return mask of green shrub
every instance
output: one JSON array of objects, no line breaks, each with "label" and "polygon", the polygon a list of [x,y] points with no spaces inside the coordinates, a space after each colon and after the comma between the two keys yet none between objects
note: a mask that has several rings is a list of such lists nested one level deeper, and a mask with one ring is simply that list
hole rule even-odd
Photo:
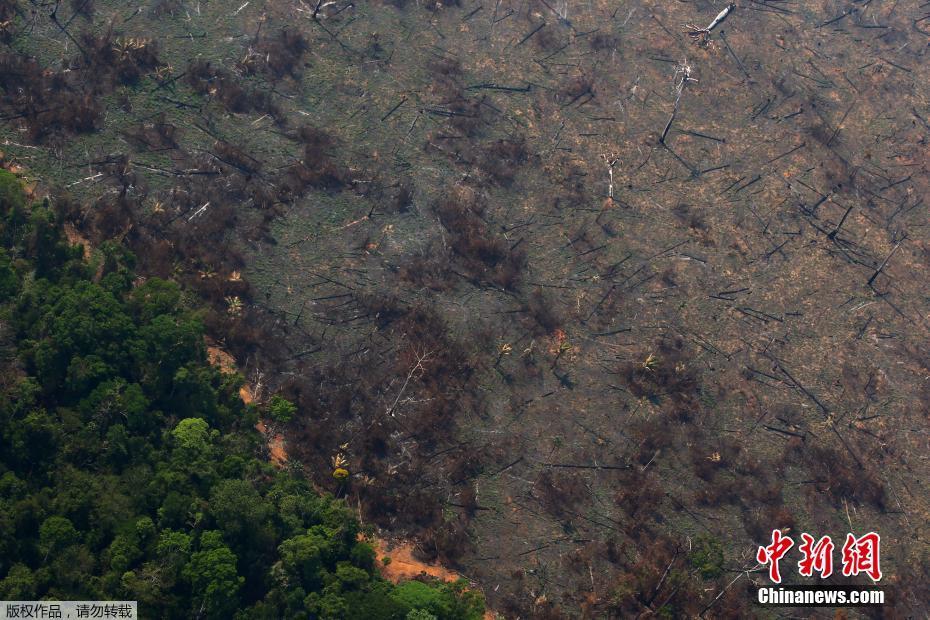
[{"label": "green shrub", "polygon": [[278,395],[274,395],[271,399],[267,409],[269,417],[276,422],[283,423],[289,422],[293,417],[297,409],[295,405],[286,399]]},{"label": "green shrub", "polygon": [[692,550],[689,556],[689,561],[692,567],[696,569],[704,579],[713,579],[720,576],[723,571],[724,556],[722,543],[717,539],[710,536],[699,536],[693,542]]}]

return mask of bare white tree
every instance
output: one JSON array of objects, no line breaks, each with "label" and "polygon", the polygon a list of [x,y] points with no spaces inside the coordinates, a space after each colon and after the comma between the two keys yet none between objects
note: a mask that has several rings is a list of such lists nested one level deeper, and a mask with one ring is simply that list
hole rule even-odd
[{"label": "bare white tree", "polygon": [[387,414],[393,417],[395,416],[395,411],[399,402],[407,388],[411,380],[416,373],[425,370],[424,363],[429,359],[433,352],[427,352],[423,354],[417,354],[417,360],[410,370],[393,403],[387,411]]},{"label": "bare white tree", "polygon": [[613,188],[614,190],[613,173],[614,167],[619,163],[619,156],[614,153],[611,154],[602,154],[601,156],[604,160],[608,168],[608,174],[609,178],[608,187],[608,200],[613,201]]}]

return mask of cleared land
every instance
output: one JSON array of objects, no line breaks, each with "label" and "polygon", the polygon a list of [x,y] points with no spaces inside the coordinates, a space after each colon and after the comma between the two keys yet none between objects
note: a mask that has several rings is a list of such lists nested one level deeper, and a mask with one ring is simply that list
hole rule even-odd
[{"label": "cleared land", "polygon": [[[425,559],[440,559],[480,584],[494,607],[506,615],[746,614],[757,549],[776,527],[842,539],[847,531],[882,533],[884,570],[900,615],[927,612],[930,399],[928,184],[928,43],[930,16],[914,2],[744,2],[705,41],[690,37],[683,24],[707,25],[724,5],[707,2],[392,2],[96,2],[90,16],[23,3],[5,51],[3,150],[47,186],[69,189],[74,218],[93,241],[94,230],[119,230],[151,273],[178,273],[215,305],[211,324],[247,370],[251,384],[281,386],[302,412],[287,431],[290,460],[394,534],[414,537]],[[11,56],[35,56],[36,74],[68,84],[90,120],[48,118],[20,98]],[[352,475],[347,484],[332,479],[332,457],[342,452]],[[69,80],[95,75],[88,88]]]}]

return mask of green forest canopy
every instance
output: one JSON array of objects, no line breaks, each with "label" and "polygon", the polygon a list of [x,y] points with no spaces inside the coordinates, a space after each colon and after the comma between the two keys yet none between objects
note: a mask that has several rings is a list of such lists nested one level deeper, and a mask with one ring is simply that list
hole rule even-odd
[{"label": "green forest canopy", "polygon": [[[483,617],[483,598],[460,583],[387,582],[377,573],[373,548],[360,540],[360,525],[341,500],[316,494],[304,479],[260,460],[261,437],[253,427],[259,412],[237,398],[242,376],[222,373],[207,362],[201,319],[175,283],[158,279],[137,280],[133,255],[116,242],[105,242],[88,262],[81,247],[69,245],[48,202],[30,204],[14,174],[0,170],[0,534],[0,599],[138,600],[142,618],[250,618],[471,619]],[[295,412],[280,398],[274,398],[274,417],[288,417]]]}]

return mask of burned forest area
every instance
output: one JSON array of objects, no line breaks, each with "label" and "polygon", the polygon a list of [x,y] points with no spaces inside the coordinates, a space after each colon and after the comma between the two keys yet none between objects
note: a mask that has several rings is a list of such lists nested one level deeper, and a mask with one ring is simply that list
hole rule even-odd
[{"label": "burned forest area", "polygon": [[[4,159],[90,249],[115,240],[133,250],[140,278],[172,278],[203,305],[207,334],[234,357],[257,402],[279,393],[298,409],[281,428],[289,469],[338,497],[385,539],[410,541],[420,562],[441,564],[466,577],[502,618],[749,617],[924,617],[930,600],[930,238],[927,197],[930,190],[930,5],[912,0],[740,0],[710,32],[702,32],[728,5],[706,0],[381,0],[0,0],[0,147]],[[887,604],[874,608],[763,608],[753,604],[755,587],[768,579],[755,554],[775,530],[845,538],[846,533],[880,532]],[[799,576],[791,554],[782,562],[787,583],[814,583]],[[871,584],[839,573],[830,584]]]}]

